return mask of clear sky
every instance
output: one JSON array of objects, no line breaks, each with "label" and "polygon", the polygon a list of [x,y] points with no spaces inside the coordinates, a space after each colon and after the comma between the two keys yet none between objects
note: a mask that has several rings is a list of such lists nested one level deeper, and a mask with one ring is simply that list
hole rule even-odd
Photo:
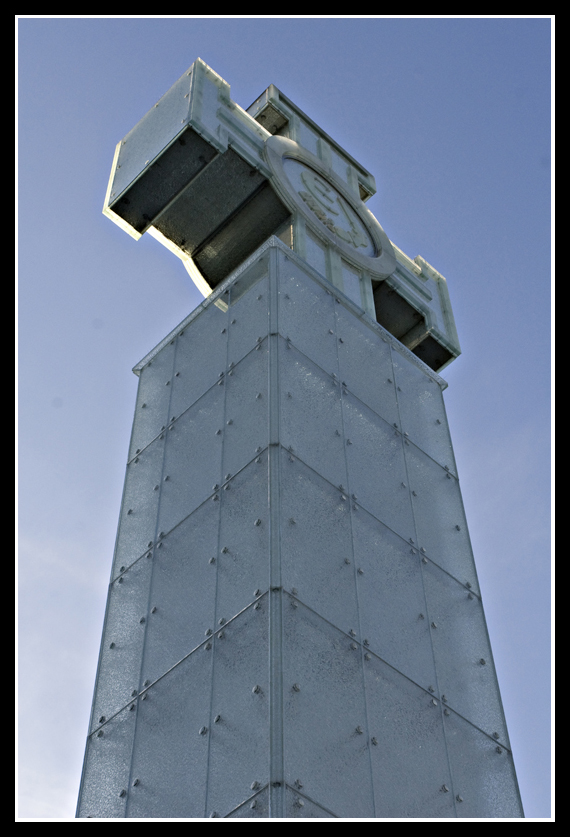
[{"label": "clear sky", "polygon": [[551,18],[513,18],[39,18],[20,16],[17,22],[18,69],[19,391],[19,817],[71,818],[75,812],[137,385],[132,367],[201,301],[180,261],[147,235],[137,243],[101,214],[115,145],[199,56],[230,84],[232,100],[247,108],[272,82],[375,176],[379,192],[367,204],[394,243],[412,258],[419,254],[446,277],[463,354],[442,373],[449,384],[445,398],[493,651],[526,817],[550,817],[550,400]]}]

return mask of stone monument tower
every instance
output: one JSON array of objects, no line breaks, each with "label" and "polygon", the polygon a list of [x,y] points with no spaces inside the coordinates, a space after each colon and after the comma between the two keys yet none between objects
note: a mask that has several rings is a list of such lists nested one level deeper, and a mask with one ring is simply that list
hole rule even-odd
[{"label": "stone monument tower", "polygon": [[460,352],[445,279],[421,257],[410,259],[392,243],[364,203],[375,191],[374,177],[273,85],[246,112],[231,100],[229,85],[199,58],[117,147],[103,212],[136,239],[148,230],[180,258],[206,299],[135,367],[139,386],[77,813],[81,818],[454,818],[523,816],[443,402],[441,372]]}]

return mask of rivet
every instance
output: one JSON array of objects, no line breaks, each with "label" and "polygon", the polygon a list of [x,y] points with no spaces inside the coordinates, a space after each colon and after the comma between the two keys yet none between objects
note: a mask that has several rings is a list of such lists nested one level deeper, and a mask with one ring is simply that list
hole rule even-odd
[{"label": "rivet", "polygon": [[262,521],[258,517],[255,522],[255,526],[260,526]]},{"label": "rivet", "polygon": [[118,582],[119,584],[123,583],[123,577],[119,577]]},{"label": "rivet", "polygon": [[257,300],[261,300],[262,298],[262,294],[259,294],[257,298]]},{"label": "rivet", "polygon": [[436,623],[432,621],[431,623],[431,627],[435,629],[436,627],[437,629],[437,625]]},{"label": "rivet", "polygon": [[481,658],[479,661],[481,665],[486,665],[486,662],[484,658]]},{"label": "rivet", "polygon": [[231,324],[235,324],[236,323],[236,319],[232,319]]},{"label": "rivet", "polygon": [[442,785],[441,790],[444,792],[449,792],[449,789],[446,784]]},{"label": "rivet", "polygon": [[295,683],[292,688],[293,688],[293,691],[298,692],[300,691],[300,687],[299,684]]},{"label": "rivet", "polygon": [[414,544],[414,540],[411,538],[409,538],[409,542],[413,544]]},{"label": "rivet", "polygon": [[260,691],[261,690],[259,685],[256,684],[253,688],[252,691],[254,694],[258,694]]},{"label": "rivet", "polygon": [[502,748],[499,746],[496,747],[496,752],[500,754],[501,752],[502,754]]},{"label": "rivet", "polygon": [[256,589],[254,592],[254,596],[257,596],[261,595],[261,591],[260,589]]},{"label": "rivet", "polygon": [[[420,619],[424,619],[425,618],[423,613],[420,613],[419,616]],[[431,691],[431,686],[430,689]]]},{"label": "rivet", "polygon": [[144,622],[146,621],[144,615],[140,620],[140,624],[146,623]]},{"label": "rivet", "polygon": [[126,791],[123,789],[122,789],[119,794],[119,797],[123,798],[126,794]]},{"label": "rivet", "polygon": [[151,608],[151,613],[155,613],[157,610],[156,606],[153,606],[152,610]]},{"label": "rivet", "polygon": [[229,551],[227,546],[224,546],[221,551],[221,552],[225,554],[226,553]]},{"label": "rivet", "polygon": [[289,521],[291,524],[295,524],[296,522],[294,518],[292,516],[290,519],[289,517]]},{"label": "rivet", "polygon": [[350,636],[354,637],[356,636],[356,632],[352,629],[350,629],[349,632]]},{"label": "rivet", "polygon": [[450,714],[450,713],[449,709],[445,708],[444,711],[444,715],[449,716]]},{"label": "rivet", "polygon": [[142,697],[141,699],[144,701],[147,699],[148,695],[145,693]]},{"label": "rivet", "polygon": [[159,488],[158,484],[157,486],[156,484],[153,489],[155,491],[157,491]]},{"label": "rivet", "polygon": [[261,399],[262,395],[261,393],[257,393],[256,398],[257,400]]},{"label": "rivet", "polygon": [[225,423],[228,425],[229,425],[233,424],[233,420],[231,419],[230,419]]},{"label": "rivet", "polygon": [[365,653],[364,658],[367,662],[368,661],[371,659],[371,655],[369,653]]},{"label": "rivet", "polygon": [[347,440],[346,444],[349,445],[353,444],[352,443],[350,439],[347,439]]},{"label": "rivet", "polygon": [[252,790],[255,790],[259,788],[259,782],[257,781],[253,781],[250,786]]},{"label": "rivet", "polygon": [[431,684],[429,687],[428,685],[428,689],[432,694],[435,691],[433,686]]},{"label": "rivet", "polygon": [[219,723],[221,720],[221,715],[217,715],[214,720],[215,723]]},{"label": "rivet", "polygon": [[220,618],[218,622],[218,623],[220,626],[224,625],[226,621],[225,618]]},{"label": "rivet", "polygon": [[131,697],[133,697],[137,695],[137,691],[136,689],[131,692]]},{"label": "rivet", "polygon": [[397,387],[398,391],[402,391],[400,387],[399,386]]},{"label": "rivet", "polygon": [[215,563],[215,557],[211,557],[209,560],[210,565]]},{"label": "rivet", "polygon": [[446,478],[451,479],[452,479],[451,474],[447,473],[446,476]]},{"label": "rivet", "polygon": [[398,426],[398,424],[397,423],[393,423],[393,425],[396,429]]},{"label": "rivet", "polygon": [[427,564],[428,562],[427,558],[424,555],[422,558],[422,563]]},{"label": "rivet", "polygon": [[176,377],[180,376],[180,372],[176,372],[175,375]]},{"label": "rivet", "polygon": [[134,703],[130,705],[129,710],[130,711],[134,711],[135,707],[135,704]]},{"label": "rivet", "polygon": [[205,735],[207,732],[207,727],[204,726],[200,728],[199,733],[201,735]]},{"label": "rivet", "polygon": [[165,386],[166,386],[170,385],[170,381],[166,381],[168,382],[165,382]]},{"label": "rivet", "polygon": [[115,643],[113,642],[111,642],[109,647],[112,649],[115,648]]},{"label": "rivet", "polygon": [[354,643],[355,642],[351,643],[350,647],[352,650],[356,650],[358,646],[357,645],[358,644]]},{"label": "rivet", "polygon": [[299,779],[296,779],[294,783],[294,785],[297,789],[301,789],[303,786],[303,785]]},{"label": "rivet", "polygon": [[470,589],[472,586],[470,582],[466,582],[466,585],[465,586]]},{"label": "rivet", "polygon": [[341,338],[339,338],[339,343],[344,343],[344,340]]},{"label": "rivet", "polygon": [[358,568],[357,572],[359,575],[363,575],[364,573],[365,572],[361,569],[363,568]]},{"label": "rivet", "polygon": [[97,737],[103,737],[104,734],[102,730],[101,730],[97,733]]},{"label": "rivet", "polygon": [[441,421],[438,419],[436,419],[436,423],[439,424],[441,424]]},{"label": "rivet", "polygon": [[164,477],[164,481],[168,481],[169,479],[169,475],[167,475]]},{"label": "rivet", "polygon": [[413,496],[417,496],[417,494],[413,489],[412,494]]},{"label": "rivet", "polygon": [[362,728],[361,726],[357,726],[355,730],[356,733],[358,734],[362,734],[363,732]]},{"label": "rivet", "polygon": [[368,647],[370,643],[369,644],[369,640],[365,638],[363,641],[364,646]]},{"label": "rivet", "polygon": [[224,632],[223,630],[219,632],[218,637],[220,639],[224,638]]},{"label": "rivet", "polygon": [[304,807],[304,802],[301,798],[297,799],[295,803],[297,807],[301,808]]},{"label": "rivet", "polygon": [[493,736],[495,739],[499,739],[499,737],[500,737],[498,732],[494,732],[493,735]]},{"label": "rivet", "polygon": [[431,705],[437,706],[438,704],[437,702],[433,697],[431,703],[433,704]]},{"label": "rivet", "polygon": [[456,796],[456,801],[458,802],[462,802],[463,800],[463,798],[459,795]]},{"label": "rivet", "polygon": [[460,531],[461,529],[460,525],[457,525],[455,526],[456,530]]},{"label": "rivet", "polygon": [[344,563],[348,565],[350,565],[350,563],[351,563],[349,558],[345,558],[345,559]]},{"label": "rivet", "polygon": [[205,646],[205,650],[211,650],[212,645],[211,644],[209,641]]},{"label": "rivet", "polygon": [[142,406],[142,408],[146,408],[147,404],[146,406],[146,403],[143,403]]},{"label": "rivet", "polygon": [[391,378],[389,378],[386,380],[390,383],[391,383],[393,382]]},{"label": "rivet", "polygon": [[470,601],[471,600],[474,598],[472,594],[470,593],[469,592],[467,597]]},{"label": "rivet", "polygon": [[371,742],[375,747],[378,743],[378,742],[376,738],[374,737],[371,738]]},{"label": "rivet", "polygon": [[257,806],[257,800],[253,800],[250,805],[251,810],[252,809],[255,809]]},{"label": "rivet", "polygon": [[334,333],[332,329],[329,329],[329,334],[333,334]]}]

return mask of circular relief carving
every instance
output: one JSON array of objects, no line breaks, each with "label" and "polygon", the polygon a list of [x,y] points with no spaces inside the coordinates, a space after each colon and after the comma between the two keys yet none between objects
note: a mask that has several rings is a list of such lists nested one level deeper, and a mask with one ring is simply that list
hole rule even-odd
[{"label": "circular relief carving", "polygon": [[285,173],[300,197],[320,221],[337,237],[360,253],[373,257],[376,255],[374,243],[364,224],[344,197],[322,176],[309,166],[298,160],[285,157],[282,163]]},{"label": "circular relief carving", "polygon": [[373,279],[382,279],[392,274],[397,264],[392,245],[378,221],[359,199],[354,196],[346,184],[319,159],[295,142],[285,137],[270,136],[265,143],[265,158],[270,168],[272,186],[283,201],[293,211],[300,211],[313,226],[321,231],[330,242],[350,263],[354,261],[371,274]]}]

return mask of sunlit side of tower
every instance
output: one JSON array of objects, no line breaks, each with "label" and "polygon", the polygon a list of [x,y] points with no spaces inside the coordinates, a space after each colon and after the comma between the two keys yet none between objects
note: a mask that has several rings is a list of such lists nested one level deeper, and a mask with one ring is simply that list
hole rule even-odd
[{"label": "sunlit side of tower", "polygon": [[179,257],[206,299],[135,367],[139,386],[77,813],[77,817],[144,818],[454,818],[523,816],[444,406],[442,370],[460,351],[445,279],[421,257],[410,259],[395,247],[363,203],[375,192],[374,177],[273,85],[246,112],[232,101],[228,84],[199,58],[117,147],[103,212],[135,238],[148,231]]}]

